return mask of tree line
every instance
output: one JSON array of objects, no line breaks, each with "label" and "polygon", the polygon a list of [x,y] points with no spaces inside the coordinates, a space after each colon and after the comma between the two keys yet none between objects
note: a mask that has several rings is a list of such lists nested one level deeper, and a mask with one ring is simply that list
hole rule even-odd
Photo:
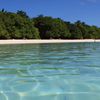
[{"label": "tree line", "polygon": [[0,11],[0,39],[100,39],[100,28],[96,26],[91,26],[86,24],[85,22],[77,21],[74,23],[68,22],[63,20],[59,18],[53,18],[50,16],[46,16],[40,15],[37,17],[31,18],[25,13],[27,12],[21,11],[17,11],[16,13],[10,12],[8,12],[3,9],[1,10]]}]

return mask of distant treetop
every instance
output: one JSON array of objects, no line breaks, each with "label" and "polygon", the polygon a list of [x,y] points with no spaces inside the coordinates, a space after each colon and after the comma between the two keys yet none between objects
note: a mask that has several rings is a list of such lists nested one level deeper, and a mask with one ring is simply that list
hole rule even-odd
[{"label": "distant treetop", "polygon": [[0,12],[0,39],[100,39],[100,28],[96,26],[92,26],[88,25],[84,22],[82,22],[79,20],[74,23],[72,23],[68,21],[63,21],[62,19],[58,18],[54,18],[50,16],[46,16],[42,15],[42,14],[37,17],[31,18],[27,15],[27,13],[21,10],[18,10],[16,13],[10,12],[5,11],[5,9],[2,9]]}]

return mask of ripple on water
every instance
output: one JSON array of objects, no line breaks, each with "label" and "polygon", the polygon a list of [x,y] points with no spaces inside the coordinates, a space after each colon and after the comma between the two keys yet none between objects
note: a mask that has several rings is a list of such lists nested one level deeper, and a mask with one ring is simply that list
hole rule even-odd
[{"label": "ripple on water", "polygon": [[13,80],[13,82],[11,84],[11,88],[13,91],[20,92],[28,92],[32,91],[32,90],[37,88],[38,84],[37,80],[33,79],[35,80],[31,79],[26,79],[28,80],[24,79],[19,79],[21,80]]},{"label": "ripple on water", "polygon": [[[7,98],[7,99],[4,100],[21,100],[21,96],[16,92],[5,92],[5,94]],[[1,97],[0,99],[1,100]]]},{"label": "ripple on water", "polygon": [[0,100],[8,100],[8,98],[4,93],[3,94],[1,90],[0,95]]},{"label": "ripple on water", "polygon": [[95,45],[91,43],[69,43],[67,44],[49,44],[21,45],[8,45],[4,46],[4,45],[0,46],[0,96],[0,100],[100,100],[100,94],[99,96],[100,90],[100,68],[99,70],[100,66],[99,67],[100,61],[99,62],[100,56],[100,44],[96,43]]}]

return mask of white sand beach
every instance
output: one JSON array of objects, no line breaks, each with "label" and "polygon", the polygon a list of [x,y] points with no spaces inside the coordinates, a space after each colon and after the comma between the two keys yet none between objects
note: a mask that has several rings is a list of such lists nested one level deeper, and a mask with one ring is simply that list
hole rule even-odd
[{"label": "white sand beach", "polygon": [[12,40],[0,40],[0,44],[33,44],[40,43],[38,44],[43,43],[73,43],[77,42],[75,43],[80,42],[100,42],[100,40],[89,39],[77,40],[64,40],[58,39],[44,40],[31,39],[29,40],[22,40],[24,39],[18,40],[14,39]]}]

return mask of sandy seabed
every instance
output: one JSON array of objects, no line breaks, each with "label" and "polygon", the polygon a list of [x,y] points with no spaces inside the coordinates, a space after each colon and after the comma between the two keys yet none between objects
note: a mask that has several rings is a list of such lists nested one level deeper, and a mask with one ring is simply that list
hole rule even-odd
[{"label": "sandy seabed", "polygon": [[40,43],[38,44],[43,43],[73,43],[77,42],[75,43],[80,42],[100,42],[99,38],[98,40],[94,39],[84,39],[80,40],[82,39],[76,40],[66,40],[56,39],[44,40],[32,39],[26,40],[22,39],[18,40],[14,39],[12,40],[0,40],[0,44],[33,44]]}]

